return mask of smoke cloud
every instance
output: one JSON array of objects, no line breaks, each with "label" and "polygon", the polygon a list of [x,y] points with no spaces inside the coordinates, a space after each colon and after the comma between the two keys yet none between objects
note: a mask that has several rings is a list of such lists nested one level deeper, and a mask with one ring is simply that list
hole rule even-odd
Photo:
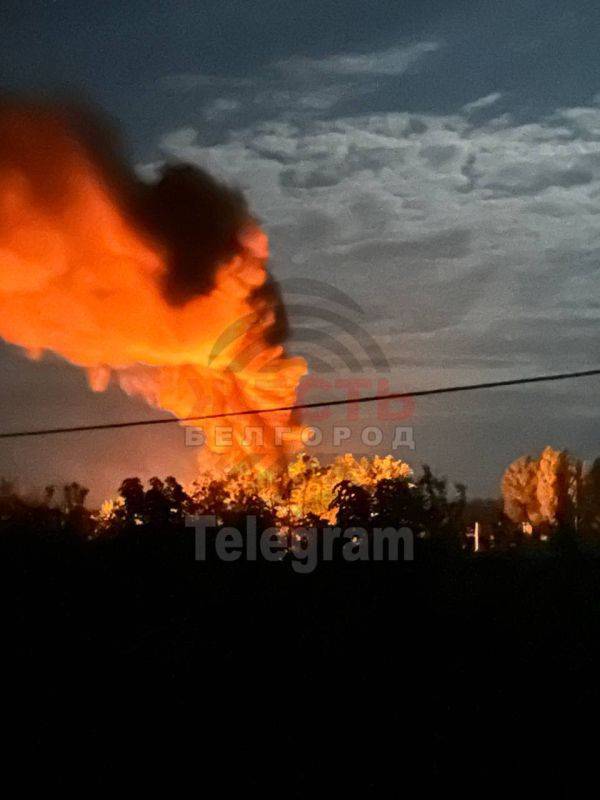
[{"label": "smoke cloud", "polygon": [[[127,162],[114,130],[88,110],[3,99],[0,103],[0,336],[36,357],[49,349],[87,370],[92,389],[102,390],[114,376],[124,390],[181,417],[292,404],[305,365],[302,359],[286,358],[282,345],[287,331],[285,312],[277,286],[267,273],[268,243],[240,192],[226,186],[198,168],[181,164],[165,166],[156,182],[142,182]],[[258,426],[262,431],[249,446],[240,420],[234,423],[233,444],[219,445],[207,435],[207,445],[229,465],[252,454],[275,456],[273,427],[293,422],[289,412],[243,418],[243,427]]]}]

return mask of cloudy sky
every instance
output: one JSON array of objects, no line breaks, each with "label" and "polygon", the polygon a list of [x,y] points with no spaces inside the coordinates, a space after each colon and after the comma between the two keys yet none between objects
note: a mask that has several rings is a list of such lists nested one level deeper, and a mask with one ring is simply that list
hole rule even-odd
[{"label": "cloudy sky", "polygon": [[[547,0],[407,2],[376,0],[254,0],[250,2],[7,2],[0,11],[0,87],[15,89],[66,89],[83,93],[120,122],[139,171],[150,178],[164,160],[196,162],[243,189],[272,239],[272,271],[281,280],[290,308],[293,350],[306,355],[316,374],[329,383],[349,372],[405,390],[596,367],[598,362],[600,219],[600,12],[596,2]],[[424,461],[478,493],[496,493],[503,466],[519,454],[549,445],[568,447],[586,459],[599,454],[595,380],[420,400],[404,425],[413,427],[416,449],[396,452],[416,465]],[[21,477],[23,485],[74,478],[93,485],[95,497],[108,493],[124,474],[192,474],[195,457],[174,425],[160,430],[5,443],[0,449],[0,473]],[[156,415],[115,389],[93,396],[80,372],[54,358],[30,364],[13,347],[0,347],[2,429],[108,421]],[[393,423],[386,421],[380,451],[390,451]],[[364,409],[363,424],[379,424],[376,409]],[[354,424],[351,445],[360,450],[359,429]],[[333,396],[324,382],[321,396]],[[341,413],[326,424],[345,421]]]}]

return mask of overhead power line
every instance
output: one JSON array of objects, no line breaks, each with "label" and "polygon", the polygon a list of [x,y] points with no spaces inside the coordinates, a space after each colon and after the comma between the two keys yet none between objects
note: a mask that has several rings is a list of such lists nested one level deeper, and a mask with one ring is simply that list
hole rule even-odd
[{"label": "overhead power line", "polygon": [[85,425],[7,432],[0,433],[0,439],[21,438],[106,430],[187,422],[198,422],[235,417],[267,414],[279,412],[348,405],[398,399],[421,397],[538,383],[580,378],[600,375],[600,368],[582,371],[478,383],[375,395],[348,399],[321,401],[258,409],[251,409],[187,417],[156,418],[152,419],[89,425]]}]

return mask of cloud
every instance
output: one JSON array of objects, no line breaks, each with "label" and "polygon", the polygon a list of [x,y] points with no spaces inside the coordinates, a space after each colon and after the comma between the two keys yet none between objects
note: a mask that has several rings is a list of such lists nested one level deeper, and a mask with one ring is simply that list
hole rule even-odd
[{"label": "cloud", "polygon": [[462,109],[465,113],[469,114],[474,111],[477,111],[491,106],[500,100],[504,96],[499,92],[494,92],[468,103],[463,106]]},{"label": "cloud", "polygon": [[283,117],[313,118],[330,112],[341,103],[367,96],[379,90],[384,81],[393,81],[440,48],[440,43],[435,41],[421,41],[384,50],[361,53],[340,53],[320,58],[298,56],[266,64],[249,78],[244,75],[217,75],[202,73],[179,73],[162,77],[154,85],[168,104],[185,98],[190,107],[201,107],[201,117],[213,127],[228,125],[232,114],[248,123],[275,116]]},{"label": "cloud", "polygon": [[242,104],[239,100],[227,97],[220,97],[206,105],[203,111],[204,117],[209,120],[213,120],[228,116],[240,109]]},{"label": "cloud", "polygon": [[284,73],[297,77],[302,77],[320,75],[347,76],[366,75],[383,75],[392,76],[401,75],[425,55],[436,51],[441,47],[438,41],[424,41],[408,45],[389,49],[382,51],[360,54],[337,54],[321,58],[295,57],[278,62],[276,66]]},{"label": "cloud", "polygon": [[[589,302],[597,290],[598,260],[597,232],[600,209],[600,110],[593,108],[560,109],[549,116],[520,125],[507,114],[477,122],[469,107],[450,114],[396,112],[343,116],[328,112],[316,116],[288,115],[283,106],[272,109],[270,117],[226,133],[221,142],[207,148],[196,143],[187,129],[163,143],[166,153],[197,162],[246,189],[253,207],[271,234],[274,268],[281,277],[300,276],[320,279],[351,293],[367,314],[367,329],[380,340],[390,362],[409,364],[416,383],[420,381],[418,363],[444,365],[451,379],[462,380],[474,371],[504,377],[520,364],[532,372],[567,368],[593,358],[591,332],[600,320],[600,306]],[[322,58],[302,91],[318,91]],[[490,97],[474,102],[480,108],[493,105]]]},{"label": "cloud", "polygon": [[566,188],[589,184],[594,180],[594,175],[591,169],[587,168],[576,160],[572,163],[563,166],[550,159],[544,161],[538,160],[536,164],[527,160],[517,161],[502,167],[488,179],[482,177],[481,185],[494,193],[495,196],[506,195],[538,195],[551,187],[561,187]]}]

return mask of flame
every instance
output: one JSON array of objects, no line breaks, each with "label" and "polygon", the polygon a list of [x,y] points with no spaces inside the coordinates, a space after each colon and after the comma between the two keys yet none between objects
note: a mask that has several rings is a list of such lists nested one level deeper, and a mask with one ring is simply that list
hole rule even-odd
[{"label": "flame", "polygon": [[[14,106],[0,107],[0,336],[36,358],[48,349],[87,371],[90,388],[102,392],[113,377],[127,393],[141,396],[147,403],[183,417],[292,405],[306,365],[302,358],[287,358],[282,343],[272,340],[277,308],[271,293],[262,290],[267,286],[268,240],[251,218],[238,231],[234,255],[214,264],[214,275],[206,290],[175,304],[164,290],[168,276],[171,241],[135,221],[116,183],[59,112]],[[202,422],[208,449],[220,458],[215,463],[225,468],[256,457],[273,462],[298,445],[298,425],[289,411],[265,415],[261,414]],[[284,448],[276,446],[275,426],[290,427]],[[231,427],[231,441],[220,441],[217,427]],[[246,433],[251,427],[260,428],[262,438]]]}]

